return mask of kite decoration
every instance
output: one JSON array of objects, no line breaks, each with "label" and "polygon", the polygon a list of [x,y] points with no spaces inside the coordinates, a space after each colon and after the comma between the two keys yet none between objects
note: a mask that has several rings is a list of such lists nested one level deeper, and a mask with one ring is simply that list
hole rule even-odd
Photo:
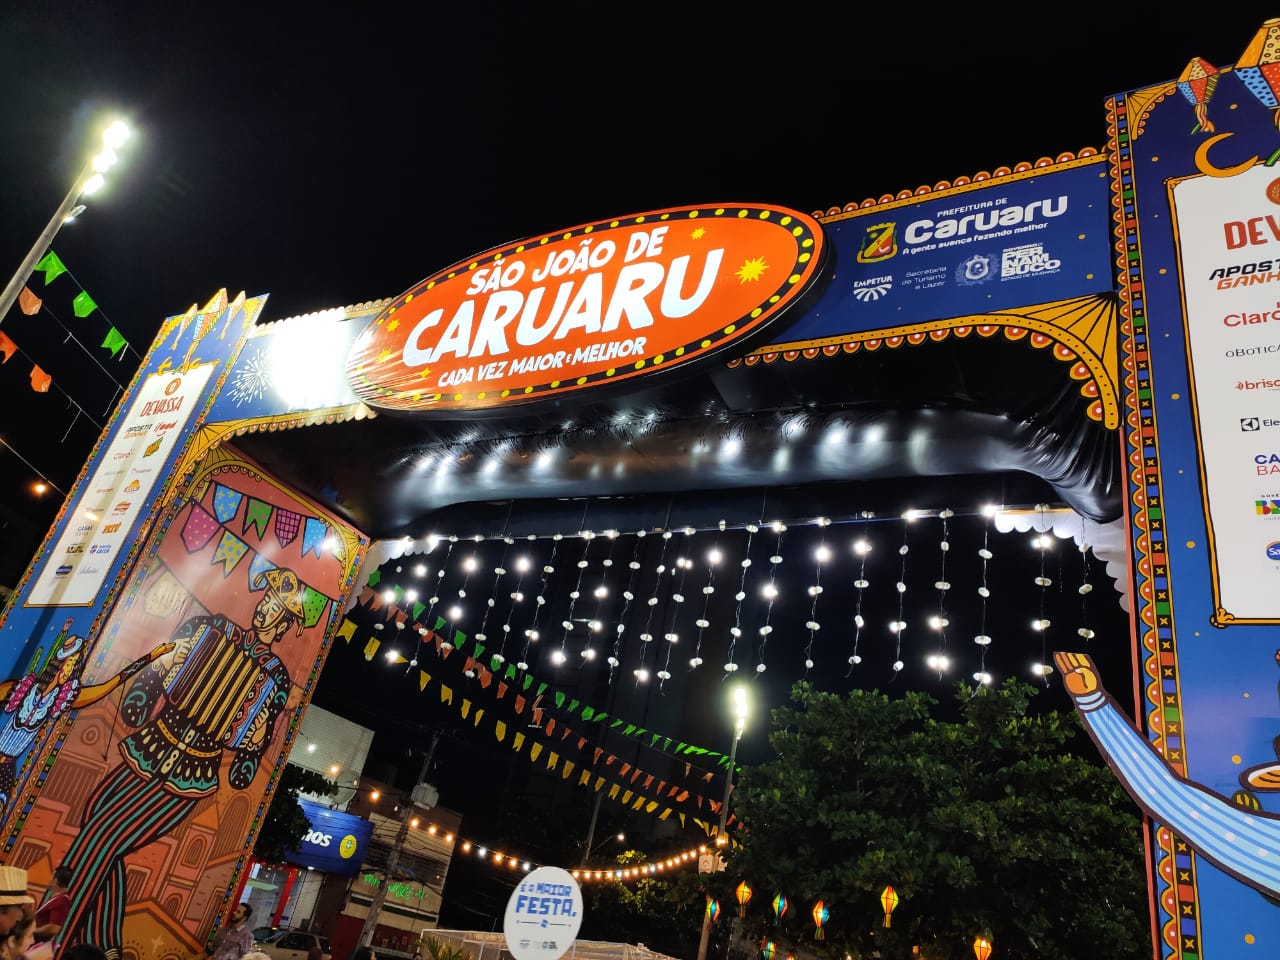
[{"label": "kite decoration", "polygon": [[1208,116],[1208,103],[1213,96],[1220,76],[1219,70],[1203,58],[1193,58],[1182,71],[1177,80],[1177,89],[1193,106],[1198,126],[1191,132],[1202,131],[1206,133],[1213,133],[1215,128]]}]

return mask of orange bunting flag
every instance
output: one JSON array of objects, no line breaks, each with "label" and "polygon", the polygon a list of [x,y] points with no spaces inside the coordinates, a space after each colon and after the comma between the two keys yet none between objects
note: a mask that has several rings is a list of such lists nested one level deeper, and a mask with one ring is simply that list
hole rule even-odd
[{"label": "orange bunting flag", "polygon": [[4,354],[2,362],[7,362],[18,349],[16,343],[7,335],[0,331],[0,354]]},{"label": "orange bunting flag", "polygon": [[33,365],[30,380],[32,389],[37,392],[46,393],[49,391],[52,381],[52,377],[48,374],[38,365]]},{"label": "orange bunting flag", "polygon": [[29,316],[33,316],[37,314],[41,308],[42,304],[42,300],[26,287],[24,286],[19,295],[19,307],[23,313]]}]

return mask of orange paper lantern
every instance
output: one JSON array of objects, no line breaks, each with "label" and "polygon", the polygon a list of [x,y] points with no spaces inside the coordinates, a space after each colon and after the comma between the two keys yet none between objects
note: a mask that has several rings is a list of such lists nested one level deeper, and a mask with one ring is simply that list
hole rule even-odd
[{"label": "orange paper lantern", "polygon": [[993,951],[993,947],[990,941],[984,936],[979,936],[974,939],[973,948],[975,954],[976,960],[988,960]]},{"label": "orange paper lantern", "polygon": [[746,907],[752,896],[752,890],[745,880],[739,884],[735,890],[735,896],[740,906],[740,917],[745,917],[746,913]]}]

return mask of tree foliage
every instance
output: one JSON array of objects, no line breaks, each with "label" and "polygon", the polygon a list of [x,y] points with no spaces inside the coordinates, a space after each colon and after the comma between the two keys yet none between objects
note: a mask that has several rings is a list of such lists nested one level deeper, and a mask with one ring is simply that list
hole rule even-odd
[{"label": "tree foliage", "polygon": [[[589,882],[583,888],[586,908],[579,938],[636,944],[642,943],[650,949],[673,956],[691,956],[699,938],[705,900],[697,872],[689,869],[674,871],[667,875],[648,875],[626,882]],[[647,862],[646,855],[637,850],[628,850],[616,857],[616,866],[635,867]]]},{"label": "tree foliage", "polygon": [[[792,691],[793,705],[774,710],[771,744],[779,756],[763,766],[744,769],[732,803],[743,824],[723,884],[746,878],[755,891],[745,933],[786,938],[839,955],[910,958],[914,946],[930,960],[970,959],[975,935],[989,935],[1000,960],[1133,957],[1150,951],[1140,822],[1136,808],[1107,768],[1072,751],[1069,743],[1081,730],[1075,713],[1049,712],[1027,715],[1036,688],[1013,679],[996,689],[958,687],[959,721],[946,722],[931,715],[937,701],[916,691],[894,700],[876,691],[855,691],[843,698],[799,683]],[[781,890],[794,905],[782,927],[773,927],[768,902]],[[810,911],[820,897],[831,910],[824,941],[816,942]],[[879,896],[890,883],[901,898],[886,930]]]},{"label": "tree foliage", "polygon": [[286,764],[255,844],[254,853],[257,858],[268,863],[281,863],[284,859],[286,852],[295,850],[310,828],[309,822],[298,802],[298,794],[303,793],[321,796],[336,795],[337,787],[322,776],[291,763]]}]

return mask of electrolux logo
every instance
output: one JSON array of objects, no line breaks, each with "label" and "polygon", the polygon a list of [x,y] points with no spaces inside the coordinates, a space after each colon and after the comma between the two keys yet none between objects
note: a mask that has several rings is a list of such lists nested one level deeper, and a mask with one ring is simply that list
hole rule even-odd
[{"label": "electrolux logo", "polygon": [[1266,418],[1255,417],[1242,417],[1239,421],[1241,432],[1257,432],[1264,429],[1268,429],[1280,427],[1280,419]]}]

